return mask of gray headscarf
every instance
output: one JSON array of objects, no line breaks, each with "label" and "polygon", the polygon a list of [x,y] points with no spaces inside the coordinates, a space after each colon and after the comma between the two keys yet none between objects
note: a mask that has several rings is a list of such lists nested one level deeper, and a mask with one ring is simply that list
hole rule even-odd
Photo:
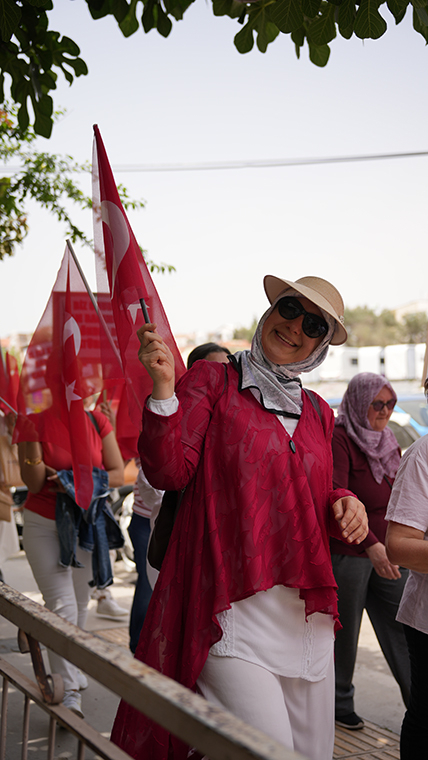
[{"label": "gray headscarf", "polygon": [[[302,411],[302,386],[298,376],[301,372],[309,372],[321,364],[327,356],[329,344],[335,329],[335,320],[328,314],[321,309],[322,314],[328,325],[328,331],[321,342],[313,352],[304,360],[284,365],[275,364],[266,357],[262,345],[262,332],[265,321],[272,313],[281,299],[285,295],[283,291],[272,304],[259,321],[252,342],[251,350],[239,352],[234,355],[234,359],[238,361],[241,375],[240,390],[249,389],[260,404],[268,411],[272,413],[299,419]],[[289,296],[303,297],[298,291],[289,290],[285,292]]]},{"label": "gray headscarf", "polygon": [[385,427],[383,431],[374,431],[368,419],[368,412],[371,403],[383,387],[387,387],[396,401],[395,391],[384,376],[368,372],[355,375],[348,385],[339,408],[335,425],[344,427],[348,435],[366,456],[372,474],[376,482],[380,484],[385,474],[394,479],[400,462],[400,457],[397,440],[390,428]]}]

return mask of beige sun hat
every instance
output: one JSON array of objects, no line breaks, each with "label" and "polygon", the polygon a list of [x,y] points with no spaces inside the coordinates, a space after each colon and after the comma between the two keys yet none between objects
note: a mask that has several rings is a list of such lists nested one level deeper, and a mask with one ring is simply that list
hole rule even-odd
[{"label": "beige sun hat", "polygon": [[342,345],[347,339],[347,332],[344,326],[344,306],[342,298],[337,289],[329,282],[322,278],[313,276],[303,277],[295,281],[291,281],[279,278],[271,275],[264,276],[264,288],[270,303],[273,303],[281,293],[291,289],[296,291],[311,301],[334,318],[336,323],[335,331],[331,340],[331,344],[336,345]]}]

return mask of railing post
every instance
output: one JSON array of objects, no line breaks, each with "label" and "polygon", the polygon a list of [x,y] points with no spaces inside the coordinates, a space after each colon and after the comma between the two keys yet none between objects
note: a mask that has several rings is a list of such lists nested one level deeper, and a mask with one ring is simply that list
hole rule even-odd
[{"label": "railing post", "polygon": [[2,706],[1,711],[0,743],[0,760],[4,760],[5,758],[6,743],[7,725],[8,693],[8,688],[9,684],[8,680],[4,676],[3,681]]}]

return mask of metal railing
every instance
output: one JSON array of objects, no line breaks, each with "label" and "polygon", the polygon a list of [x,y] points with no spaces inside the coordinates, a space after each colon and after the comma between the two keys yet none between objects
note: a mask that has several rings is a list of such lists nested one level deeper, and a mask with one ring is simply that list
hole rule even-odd
[{"label": "metal railing", "polygon": [[[124,649],[77,627],[5,584],[0,584],[0,613],[25,633],[32,647],[32,656],[34,665],[34,642],[40,642],[53,651],[72,662],[90,676],[169,731],[213,760],[304,760],[303,756],[290,750],[227,712],[211,704],[198,695],[135,659]],[[23,749],[22,760],[26,760],[26,746],[28,741],[29,709],[30,699],[50,714],[48,760],[52,760],[56,722],[60,723],[78,737],[78,760],[83,760],[86,745],[106,760],[129,760],[129,756],[102,736],[84,721],[60,704],[53,704],[59,697],[55,693],[55,683],[48,680],[48,684],[38,677],[38,686],[0,657],[0,673],[3,677],[2,722],[0,737],[0,760],[5,756],[7,722],[7,699],[9,682],[25,694],[23,725]]]}]

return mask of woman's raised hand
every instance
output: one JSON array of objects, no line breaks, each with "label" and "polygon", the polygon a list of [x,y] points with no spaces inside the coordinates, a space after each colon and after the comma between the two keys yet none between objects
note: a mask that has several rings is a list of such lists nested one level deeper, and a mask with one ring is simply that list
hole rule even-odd
[{"label": "woman's raised hand", "polygon": [[140,347],[138,353],[139,360],[151,377],[153,381],[153,386],[152,397],[155,399],[165,399],[170,398],[174,395],[175,373],[174,359],[171,351],[162,338],[156,331],[156,324],[151,323],[141,326],[137,332],[140,343]]}]

